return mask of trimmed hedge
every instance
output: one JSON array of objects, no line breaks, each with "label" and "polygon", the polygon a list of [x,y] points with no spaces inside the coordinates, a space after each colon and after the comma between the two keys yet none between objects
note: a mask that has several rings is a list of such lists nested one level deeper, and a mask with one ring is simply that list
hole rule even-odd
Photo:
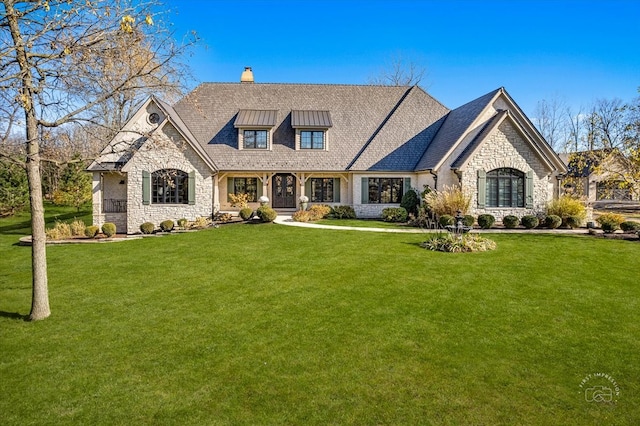
[{"label": "trimmed hedge", "polygon": [[262,206],[257,209],[257,215],[261,218],[263,222],[273,222],[277,217],[277,213],[275,210],[268,206]]},{"label": "trimmed hedge", "polygon": [[171,220],[165,220],[160,223],[160,227],[163,232],[170,232],[173,230],[174,226],[174,222]]},{"label": "trimmed hedge", "polygon": [[625,221],[620,224],[620,228],[625,232],[629,232],[636,231],[640,230],[640,223],[632,221]]},{"label": "trimmed hedge", "polygon": [[441,227],[451,226],[455,224],[455,219],[452,215],[444,214],[439,217],[438,222]]},{"label": "trimmed hedge", "polygon": [[340,206],[336,206],[332,207],[330,212],[329,217],[333,219],[356,219],[355,211],[352,206],[345,205]]},{"label": "trimmed hedge", "polygon": [[140,231],[144,234],[151,234],[153,233],[155,229],[155,225],[153,223],[149,222],[146,222],[140,225]]},{"label": "trimmed hedge", "polygon": [[505,228],[512,229],[518,226],[518,225],[520,221],[518,217],[513,215],[508,215],[504,217],[503,216],[502,222],[505,227]]},{"label": "trimmed hedge", "polygon": [[536,216],[530,215],[526,215],[521,218],[520,222],[522,226],[523,226],[527,229],[531,229],[536,228],[539,224],[539,220]]},{"label": "trimmed hedge", "polygon": [[87,227],[86,227],[84,231],[84,235],[89,238],[95,238],[99,231],[99,227],[94,225],[92,225]]},{"label": "trimmed hedge", "polygon": [[545,226],[550,229],[555,229],[559,227],[562,223],[562,219],[560,216],[554,215],[547,215],[545,219]]},{"label": "trimmed hedge", "polygon": [[391,207],[383,209],[382,213],[382,217],[385,222],[389,222],[402,223],[407,222],[408,214],[406,209],[402,207]]},{"label": "trimmed hedge", "polygon": [[240,210],[239,215],[242,219],[246,221],[247,220],[253,215],[253,209],[252,209],[249,207],[245,207]]},{"label": "trimmed hedge", "polygon": [[491,228],[494,224],[495,222],[495,218],[493,215],[489,214],[481,214],[480,216],[479,214],[477,221],[479,226],[483,229],[487,229]]},{"label": "trimmed hedge", "polygon": [[108,237],[110,237],[116,234],[116,225],[113,223],[107,222],[102,225],[102,233],[106,235]]}]

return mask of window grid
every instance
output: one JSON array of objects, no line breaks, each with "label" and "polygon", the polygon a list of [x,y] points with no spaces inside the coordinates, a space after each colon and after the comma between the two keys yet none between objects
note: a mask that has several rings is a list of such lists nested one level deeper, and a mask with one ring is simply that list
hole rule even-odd
[{"label": "window grid", "polygon": [[300,131],[300,145],[301,149],[317,149],[321,150],[324,149],[324,131]]},{"label": "window grid", "polygon": [[503,168],[488,172],[486,176],[486,198],[488,207],[524,207],[524,173],[515,169],[507,168]]},{"label": "window grid", "polygon": [[403,178],[368,178],[369,194],[369,203],[389,204],[394,203],[400,203],[403,193]]},{"label": "window grid", "polygon": [[243,135],[243,145],[245,149],[267,149],[268,143],[268,130],[244,130]]},{"label": "window grid", "polygon": [[188,174],[182,171],[174,169],[165,169],[157,171],[152,174],[152,203],[157,204],[188,204]]},{"label": "window grid", "polygon": [[334,180],[333,178],[311,178],[311,202],[333,202],[333,198],[334,190],[333,186]]},{"label": "window grid", "polygon": [[234,178],[234,194],[237,195],[245,193],[249,195],[247,202],[257,202],[258,182],[258,178]]}]

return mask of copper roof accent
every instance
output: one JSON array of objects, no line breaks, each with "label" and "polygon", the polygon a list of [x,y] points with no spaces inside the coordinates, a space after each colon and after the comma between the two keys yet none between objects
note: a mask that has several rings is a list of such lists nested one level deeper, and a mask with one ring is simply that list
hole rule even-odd
[{"label": "copper roof accent", "polygon": [[272,127],[276,124],[277,114],[277,110],[260,110],[240,109],[233,126],[237,128],[242,127]]},{"label": "copper roof accent", "polygon": [[293,128],[321,128],[325,129],[333,126],[330,113],[329,111],[303,110],[293,110],[291,114],[291,124]]}]

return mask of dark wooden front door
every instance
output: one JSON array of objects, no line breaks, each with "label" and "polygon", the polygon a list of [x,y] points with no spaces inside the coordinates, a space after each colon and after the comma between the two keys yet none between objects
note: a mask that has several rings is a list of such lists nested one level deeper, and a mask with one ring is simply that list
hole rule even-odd
[{"label": "dark wooden front door", "polygon": [[275,174],[272,179],[273,197],[272,204],[273,208],[296,208],[295,192],[295,184],[296,180],[294,176],[290,174]]}]

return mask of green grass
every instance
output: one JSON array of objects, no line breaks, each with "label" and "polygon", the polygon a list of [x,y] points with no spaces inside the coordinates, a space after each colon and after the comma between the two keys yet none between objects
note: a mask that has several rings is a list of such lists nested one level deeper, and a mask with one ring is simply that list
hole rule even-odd
[{"label": "green grass", "polygon": [[367,219],[366,220],[360,219],[322,219],[317,221],[311,222],[312,224],[318,224],[349,227],[368,228],[399,229],[412,229],[409,225],[390,222],[386,222],[381,220]]},{"label": "green grass", "polygon": [[[52,246],[48,248],[52,317],[32,324],[22,320],[30,306],[30,248],[16,246],[19,219],[0,222],[0,424],[66,424],[534,424],[544,425],[635,424],[640,416],[640,339],[638,265],[640,243],[571,236],[506,234],[490,235],[498,244],[496,251],[466,254],[432,253],[418,246],[426,237],[419,234],[388,234],[289,227],[278,225],[230,225],[199,232],[108,244]],[[609,373],[621,387],[616,404],[586,402],[579,386],[585,375]]]}]

